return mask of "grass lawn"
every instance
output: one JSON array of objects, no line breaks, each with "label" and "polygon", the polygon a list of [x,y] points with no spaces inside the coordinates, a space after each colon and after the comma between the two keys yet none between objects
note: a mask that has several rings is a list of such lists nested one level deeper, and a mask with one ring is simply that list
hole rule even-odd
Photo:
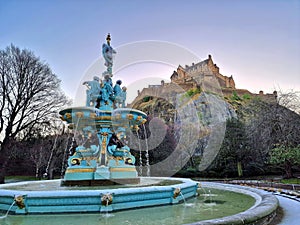
[{"label": "grass lawn", "polygon": [[280,180],[281,183],[288,184],[300,184],[300,179],[298,178],[293,178],[289,179],[284,179]]},{"label": "grass lawn", "polygon": [[[5,179],[5,183],[12,183],[17,182],[28,181],[32,181],[41,180],[39,179],[38,179],[34,176],[6,176]],[[43,180],[44,180],[46,179],[41,179]]]}]

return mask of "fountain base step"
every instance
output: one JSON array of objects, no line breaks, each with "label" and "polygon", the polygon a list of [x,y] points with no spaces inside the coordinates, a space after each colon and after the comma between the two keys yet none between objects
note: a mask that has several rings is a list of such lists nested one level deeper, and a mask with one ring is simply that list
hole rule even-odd
[{"label": "fountain base step", "polygon": [[97,168],[94,174],[94,180],[109,180],[110,176],[110,172],[108,167],[104,166],[100,166],[102,167],[97,167]]},{"label": "fountain base step", "polygon": [[140,182],[140,178],[127,178],[125,179],[111,179],[93,180],[62,180],[61,185],[64,186],[106,186],[124,184],[139,184]]},{"label": "fountain base step", "polygon": [[64,179],[62,181],[61,185],[66,186],[103,186],[121,184],[137,184],[140,182],[140,178],[138,176],[135,166],[125,164],[122,160],[118,165],[116,164],[110,167],[106,166],[101,166],[94,168],[86,166],[82,166],[70,167],[66,171]]}]

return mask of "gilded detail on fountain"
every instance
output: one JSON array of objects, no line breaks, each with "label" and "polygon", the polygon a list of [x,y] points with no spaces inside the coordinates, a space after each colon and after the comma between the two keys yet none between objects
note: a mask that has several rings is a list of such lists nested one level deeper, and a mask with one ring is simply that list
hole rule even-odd
[{"label": "gilded detail on fountain", "polygon": [[19,196],[15,196],[14,200],[19,209],[21,209],[25,208],[25,206],[24,199],[22,195],[17,195]]},{"label": "gilded detail on fountain", "polygon": [[103,195],[102,195],[101,199],[101,203],[103,206],[107,206],[112,204],[113,200],[113,198],[112,194],[108,193],[107,193]]},{"label": "gilded detail on fountain", "polygon": [[[77,144],[75,137],[70,150],[70,156],[68,160],[68,166],[62,184],[65,185],[93,185],[119,183],[138,183],[139,179],[135,166],[135,157],[130,153],[130,149],[125,143],[126,132],[139,130],[139,125],[145,124],[147,115],[139,110],[125,108],[126,94],[127,87],[121,87],[123,81],[117,80],[113,86],[113,56],[117,53],[110,44],[111,40],[110,33],[106,39],[107,42],[102,45],[102,55],[105,61],[106,70],[101,74],[102,78],[94,76],[92,81],[86,81],[82,84],[87,86],[86,95],[86,104],[82,107],[74,107],[60,111],[61,119],[69,124],[69,128],[74,129],[74,135],[78,132],[82,133],[85,140],[85,144]],[[97,135],[98,143],[90,143],[90,140],[93,135]]]},{"label": "gilded detail on fountain", "polygon": [[175,199],[180,195],[181,191],[181,189],[180,188],[176,188],[173,193],[173,199]]}]

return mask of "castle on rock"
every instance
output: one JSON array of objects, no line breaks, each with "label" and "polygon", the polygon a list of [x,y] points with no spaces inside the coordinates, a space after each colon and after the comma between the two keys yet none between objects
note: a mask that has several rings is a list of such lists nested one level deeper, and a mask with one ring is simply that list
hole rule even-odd
[{"label": "castle on rock", "polygon": [[206,91],[215,93],[220,94],[224,96],[230,96],[234,93],[240,96],[245,95],[245,94],[253,97],[255,96],[259,97],[263,100],[269,102],[275,102],[277,97],[276,90],[271,94],[264,94],[262,90],[257,94],[251,92],[245,89],[240,89],[236,88],[235,82],[232,75],[228,76],[222,75],[218,66],[214,63],[211,55],[208,55],[208,58],[200,62],[196,63],[192,63],[192,65],[183,67],[184,66],[179,65],[177,69],[170,77],[171,82],[167,83],[162,80],[160,85],[149,85],[146,89],[145,87],[142,91],[138,90],[138,95],[131,104],[132,106],[138,101],[148,96],[163,97],[171,94],[178,93],[182,93],[192,89],[201,89],[202,91]]}]

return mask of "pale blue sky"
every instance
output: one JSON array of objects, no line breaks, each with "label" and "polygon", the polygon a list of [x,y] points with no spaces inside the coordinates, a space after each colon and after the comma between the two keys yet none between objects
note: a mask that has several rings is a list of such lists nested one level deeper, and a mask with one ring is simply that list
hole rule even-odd
[{"label": "pale blue sky", "polygon": [[[179,1],[173,0],[158,1],[116,0],[111,1],[93,0],[54,0],[50,1],[38,0],[0,0],[0,48],[2,49],[11,44],[34,51],[41,59],[46,61],[62,81],[62,87],[69,96],[74,97],[83,75],[93,62],[101,56],[101,46],[108,32],[112,34],[112,45],[116,48],[130,42],[149,40],[156,40],[174,43],[184,47],[196,54],[201,59],[206,59],[208,54],[212,55],[214,61],[220,68],[222,74],[234,77],[237,88],[245,88],[257,93],[260,89],[270,93],[276,88],[300,90],[300,0],[253,0],[249,1],[227,0],[183,0]],[[160,67],[153,70],[166,78],[170,76],[174,68]],[[136,73],[131,71],[129,76],[142,76],[141,67]],[[147,67],[146,76],[150,76],[152,70]],[[124,79],[123,84],[130,85]]]}]

